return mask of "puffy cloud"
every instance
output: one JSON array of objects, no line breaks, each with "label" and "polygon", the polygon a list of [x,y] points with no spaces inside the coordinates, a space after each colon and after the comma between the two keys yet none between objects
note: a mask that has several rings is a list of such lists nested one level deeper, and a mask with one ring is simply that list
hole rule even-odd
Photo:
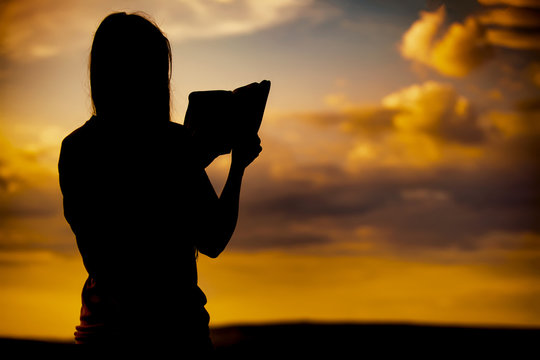
[{"label": "puffy cloud", "polygon": [[441,6],[436,12],[420,12],[420,19],[413,23],[411,26],[403,36],[401,46],[400,45],[401,54],[406,58],[417,60],[425,64],[431,63],[431,52],[435,38],[439,32],[441,27],[444,22],[445,12],[444,6]]},{"label": "puffy cloud", "polygon": [[428,81],[421,84],[415,84],[392,93],[384,97],[379,105],[364,106],[352,105],[345,97],[340,101],[340,105],[336,107],[339,112],[322,112],[310,114],[298,114],[301,118],[319,126],[327,126],[338,125],[343,132],[356,134],[375,136],[398,132],[409,133],[424,133],[438,139],[448,142],[473,143],[483,140],[484,133],[477,121],[475,112],[469,100],[458,93],[451,85],[439,83],[434,81]]},{"label": "puffy cloud", "polygon": [[196,38],[207,38],[250,33],[282,23],[298,16],[311,0],[294,1],[290,0],[276,1],[247,0],[243,1],[194,1],[182,0],[174,1],[160,0],[151,2],[118,0],[112,1],[99,0],[90,2],[86,1],[59,0],[54,2],[35,0],[4,1],[0,6],[0,54],[15,60],[30,60],[54,56],[59,53],[76,48],[88,48],[92,35],[102,19],[112,11],[143,11],[153,17],[172,41],[181,41]]},{"label": "puffy cloud", "polygon": [[[444,164],[453,164],[453,166],[469,166],[479,161],[483,155],[484,145],[488,135],[469,100],[458,93],[452,86],[430,81],[422,84],[413,85],[394,92],[384,97],[378,105],[339,107],[334,111],[299,114],[295,115],[313,128],[298,130],[299,139],[308,134],[310,139],[318,138],[311,135],[314,128],[322,128],[325,136],[318,141],[309,140],[310,147],[316,149],[310,158],[323,159],[326,166],[331,165],[347,172],[360,173],[372,168],[419,169]],[[283,157],[281,163],[287,164],[306,146],[295,146],[289,155]],[[298,163],[291,164],[283,174],[286,178],[298,173],[297,168]],[[280,126],[281,135],[291,128],[292,121]],[[327,173],[317,174],[312,166],[311,175],[317,178],[328,178]]]},{"label": "puffy cloud", "polygon": [[492,56],[492,49],[490,45],[486,40],[484,30],[473,17],[468,17],[463,24],[459,23],[453,23],[443,37],[434,46],[432,50],[431,57],[432,65],[441,73],[445,75],[458,77],[467,75],[468,73],[482,64]]},{"label": "puffy cloud", "polygon": [[424,132],[447,142],[474,143],[482,141],[484,134],[477,123],[475,114],[468,100],[456,92],[452,86],[430,81],[420,85],[413,85],[385,97],[382,101],[383,107],[400,111],[394,117],[393,123],[396,129],[403,132]]},{"label": "puffy cloud", "polygon": [[496,5],[503,4],[508,6],[503,8],[497,7],[487,7],[478,13],[467,17],[463,22],[454,22],[445,30],[446,11],[444,6],[433,12],[421,12],[419,17],[403,35],[400,50],[403,57],[432,68],[445,76],[463,77],[484,63],[494,55],[493,47],[502,47],[520,50],[534,50],[540,48],[540,11],[534,8],[540,8],[539,1],[524,0],[488,1],[479,1],[484,5]]},{"label": "puffy cloud", "polygon": [[420,19],[413,23],[403,36],[400,48],[401,53],[404,57],[431,67],[445,75],[459,77],[465,76],[492,56],[492,50],[490,44],[486,40],[484,31],[475,18],[469,16],[463,24],[454,22],[447,31],[443,32],[443,26],[446,15],[445,7],[441,6],[436,12],[420,12]]},{"label": "puffy cloud", "polygon": [[356,140],[348,154],[347,161],[349,171],[358,171],[368,164],[375,166],[406,167],[425,167],[448,162],[460,162],[464,164],[476,161],[481,154],[482,144],[486,135],[479,123],[474,109],[467,99],[459,94],[449,85],[429,81],[423,84],[413,85],[390,94],[383,98],[378,108],[349,110],[343,113],[341,127],[342,131],[354,135]]}]

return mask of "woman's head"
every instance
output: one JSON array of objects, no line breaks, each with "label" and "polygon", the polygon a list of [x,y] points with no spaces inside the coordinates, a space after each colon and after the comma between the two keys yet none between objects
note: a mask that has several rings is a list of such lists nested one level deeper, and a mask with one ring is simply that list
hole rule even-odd
[{"label": "woman's head", "polygon": [[168,121],[170,117],[170,95],[171,55],[169,42],[157,26],[141,15],[121,13],[113,13],[104,19],[95,33],[90,58],[90,82],[92,99],[95,115],[112,119],[120,118],[155,121]]}]

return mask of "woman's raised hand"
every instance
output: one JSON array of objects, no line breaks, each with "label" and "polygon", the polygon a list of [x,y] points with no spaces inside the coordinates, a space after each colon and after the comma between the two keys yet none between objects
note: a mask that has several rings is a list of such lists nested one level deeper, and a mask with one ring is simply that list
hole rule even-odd
[{"label": "woman's raised hand", "polygon": [[259,155],[262,150],[261,144],[261,140],[259,136],[255,136],[240,142],[232,149],[232,166],[237,167],[244,169],[256,159]]}]

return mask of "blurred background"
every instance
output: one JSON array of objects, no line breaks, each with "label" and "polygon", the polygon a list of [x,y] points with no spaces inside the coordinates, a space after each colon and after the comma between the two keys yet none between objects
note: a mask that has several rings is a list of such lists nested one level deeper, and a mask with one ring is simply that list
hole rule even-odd
[{"label": "blurred background", "polygon": [[[158,0],[154,1],[6,0],[0,2],[0,336],[48,339],[70,339],[78,321],[81,289],[86,276],[73,236],[63,216],[56,168],[61,140],[91,117],[88,60],[94,31],[105,16],[114,11],[142,11],[150,16],[170,39],[173,52],[173,121],[182,123],[191,90],[232,89],[255,81],[272,80],[272,87],[261,131],[263,153],[245,173],[238,228],[228,248],[216,261],[199,256],[199,283],[207,297],[212,326],[300,321],[393,322],[470,325],[540,326],[540,194],[538,190],[540,123],[540,0],[359,0]],[[218,193],[223,185],[231,158],[223,155],[207,169]]]}]

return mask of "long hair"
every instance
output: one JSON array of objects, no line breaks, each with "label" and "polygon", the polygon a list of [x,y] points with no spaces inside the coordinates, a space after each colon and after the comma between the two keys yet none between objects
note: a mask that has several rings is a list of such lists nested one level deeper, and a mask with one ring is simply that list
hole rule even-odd
[{"label": "long hair", "polygon": [[93,110],[95,116],[107,118],[111,121],[117,119],[131,119],[141,121],[170,121],[170,82],[172,66],[170,43],[158,26],[140,14],[112,13],[103,20],[95,33],[90,56],[90,84]]}]

